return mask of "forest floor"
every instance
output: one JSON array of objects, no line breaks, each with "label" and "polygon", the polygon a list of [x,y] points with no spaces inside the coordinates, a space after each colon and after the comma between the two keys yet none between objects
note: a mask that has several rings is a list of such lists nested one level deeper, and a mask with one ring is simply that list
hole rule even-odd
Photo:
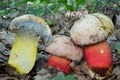
[{"label": "forest floor", "polygon": [[[12,19],[6,19],[0,18],[0,80],[50,80],[59,73],[56,69],[52,68],[52,69],[47,66],[47,61],[50,55],[49,53],[45,52],[43,48],[42,49],[43,45],[41,42],[41,39],[39,42],[39,46],[37,54],[37,59],[34,67],[30,73],[26,75],[22,75],[22,76],[18,74],[15,70],[7,65],[7,63],[9,56],[10,51],[12,47],[13,42],[15,37],[15,33],[13,33],[10,31],[9,30],[9,24],[11,20]],[[72,15],[70,18],[69,14],[67,14],[63,16],[59,15],[60,14],[55,14],[55,16],[51,16],[46,19],[46,20],[51,21],[54,23],[50,24],[50,27],[53,35],[58,34],[63,35],[70,36],[70,30],[75,21],[79,19],[81,15],[87,14],[87,11],[83,11],[78,14]],[[115,44],[120,41],[120,35],[118,34],[120,27],[120,25],[115,24],[115,29],[112,35],[107,40],[112,50],[113,58],[113,66],[112,70],[110,74],[105,80],[120,80],[120,55],[114,48]],[[92,79],[88,74],[87,68],[88,69],[85,59],[83,57],[83,59],[80,63],[76,64],[76,68],[73,69],[70,74],[77,78],[75,79],[77,80],[95,80],[97,79]],[[115,22],[120,24],[120,20],[119,22]]]}]

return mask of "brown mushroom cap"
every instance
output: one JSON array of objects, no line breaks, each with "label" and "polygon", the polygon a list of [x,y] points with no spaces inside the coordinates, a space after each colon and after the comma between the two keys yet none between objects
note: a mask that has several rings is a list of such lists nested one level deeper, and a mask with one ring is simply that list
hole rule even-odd
[{"label": "brown mushroom cap", "polygon": [[96,43],[104,40],[107,39],[108,36],[112,34],[114,27],[113,23],[112,22],[109,17],[106,16],[102,14],[98,13],[93,13],[95,14],[88,14],[84,16],[74,23],[73,27],[71,28],[70,35],[72,39],[75,44],[83,46],[86,45],[94,44]]},{"label": "brown mushroom cap", "polygon": [[80,61],[83,55],[83,51],[82,48],[81,48],[78,46],[72,43],[71,39],[69,37],[61,35],[54,35],[53,37],[53,41],[50,46],[46,47],[45,46],[45,51],[50,53],[51,54],[58,56],[63,57],[70,59],[74,61]]}]

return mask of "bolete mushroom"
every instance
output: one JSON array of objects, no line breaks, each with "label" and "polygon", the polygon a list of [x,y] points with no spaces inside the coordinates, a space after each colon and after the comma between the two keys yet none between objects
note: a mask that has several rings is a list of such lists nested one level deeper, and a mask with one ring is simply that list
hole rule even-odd
[{"label": "bolete mushroom", "polygon": [[9,65],[13,67],[21,74],[26,74],[30,72],[30,71],[33,67],[35,63],[37,51],[38,43],[38,36],[42,36],[40,37],[44,40],[45,46],[51,45],[50,44],[52,41],[52,36],[51,31],[49,27],[45,21],[41,18],[33,15],[27,14],[22,16],[21,16],[14,19],[12,21],[10,24],[10,28],[12,31],[16,31],[17,32],[15,40],[13,44],[12,48],[8,62]]},{"label": "bolete mushroom", "polygon": [[112,53],[108,44],[106,41],[106,40],[112,33],[114,29],[114,26],[112,22],[109,17],[106,16],[102,14],[98,13],[93,13],[95,14],[88,14],[84,16],[77,21],[75,23],[71,29],[70,34],[73,42],[78,45],[83,47],[85,59],[86,59],[88,66],[88,70],[91,77],[96,77],[98,79],[102,79],[106,77],[110,72],[112,67]]},{"label": "bolete mushroom", "polygon": [[80,61],[83,55],[83,51],[82,48],[81,48],[78,46],[74,44],[73,43],[70,38],[71,37],[69,37],[62,35],[54,35],[53,37],[53,41],[52,42],[49,46],[45,47],[45,51],[53,55],[59,56],[62,57],[67,58],[74,61]]}]

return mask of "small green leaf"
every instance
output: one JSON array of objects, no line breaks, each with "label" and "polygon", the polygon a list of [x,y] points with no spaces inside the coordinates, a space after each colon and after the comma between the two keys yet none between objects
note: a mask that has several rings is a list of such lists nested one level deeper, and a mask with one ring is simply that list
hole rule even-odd
[{"label": "small green leaf", "polygon": [[72,75],[67,75],[65,78],[65,80],[76,80],[74,76]]},{"label": "small green leaf", "polygon": [[73,9],[71,5],[66,5],[66,9],[70,11],[73,11]]},{"label": "small green leaf", "polygon": [[46,1],[44,0],[39,0],[41,3]]},{"label": "small green leaf", "polygon": [[85,2],[85,0],[76,0],[77,6]]},{"label": "small green leaf", "polygon": [[5,10],[0,10],[0,15],[5,13]]},{"label": "small green leaf", "polygon": [[120,53],[120,42],[117,42],[114,47],[115,51],[116,49],[119,55]]},{"label": "small green leaf", "polygon": [[48,25],[52,25],[53,23],[51,20],[47,20]]},{"label": "small green leaf", "polygon": [[120,49],[117,49],[118,54],[120,54]]},{"label": "small green leaf", "polygon": [[60,72],[51,80],[65,80],[65,76],[64,73]]},{"label": "small green leaf", "polygon": [[120,49],[120,42],[117,42],[115,46],[114,45],[114,49]]}]

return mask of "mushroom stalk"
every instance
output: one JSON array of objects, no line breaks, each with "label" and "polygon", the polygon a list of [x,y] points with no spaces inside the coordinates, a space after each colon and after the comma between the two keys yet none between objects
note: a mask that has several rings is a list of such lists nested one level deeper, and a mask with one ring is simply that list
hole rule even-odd
[{"label": "mushroom stalk", "polygon": [[11,65],[13,67],[21,74],[29,73],[29,72],[33,67],[35,63],[37,53],[38,41],[37,37],[32,35],[32,36],[29,34],[26,35],[22,34],[18,34],[16,37],[13,45],[12,48],[10,55],[9,62],[8,61],[9,65]]},{"label": "mushroom stalk", "polygon": [[113,62],[112,54],[111,50],[107,42],[108,41],[104,41],[100,42],[96,44],[91,45],[84,47],[84,55],[88,65],[89,70],[88,68],[89,74],[92,78],[94,77],[101,80],[102,79],[103,79],[110,74],[110,72],[112,69],[112,62],[113,64],[112,60]]}]

